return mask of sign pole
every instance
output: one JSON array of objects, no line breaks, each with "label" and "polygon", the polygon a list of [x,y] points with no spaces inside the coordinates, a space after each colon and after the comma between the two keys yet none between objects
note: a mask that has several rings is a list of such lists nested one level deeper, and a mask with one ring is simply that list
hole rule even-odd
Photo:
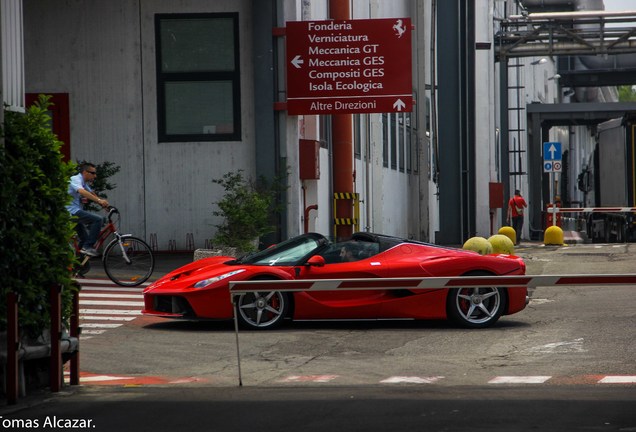
[{"label": "sign pole", "polygon": [[236,300],[237,296],[236,294],[231,294],[232,298],[233,310],[234,319],[235,333],[236,346],[237,356],[238,376],[239,382],[239,387],[242,387],[241,358],[240,356],[239,341],[239,335],[238,322],[237,309],[238,305]]},{"label": "sign pole", "polygon": [[554,184],[555,172],[553,171],[551,172],[550,173],[550,197],[552,208],[551,206],[552,218],[552,226],[556,226],[556,205],[554,197]]},{"label": "sign pole", "polygon": [[544,172],[549,173],[549,197],[551,206],[547,212],[552,214],[552,226],[556,226],[556,218],[557,210],[555,200],[556,187],[555,184],[558,180],[556,180],[556,174],[562,171],[562,146],[560,142],[543,142],[543,158]]}]

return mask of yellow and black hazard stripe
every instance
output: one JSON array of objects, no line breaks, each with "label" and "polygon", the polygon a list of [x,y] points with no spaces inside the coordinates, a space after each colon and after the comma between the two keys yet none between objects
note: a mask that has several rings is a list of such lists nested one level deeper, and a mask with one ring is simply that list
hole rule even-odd
[{"label": "yellow and black hazard stripe", "polygon": [[334,224],[337,225],[358,225],[358,219],[356,218],[335,218],[334,220]]},{"label": "yellow and black hazard stripe", "polygon": [[335,192],[334,195],[334,199],[353,199],[357,200],[359,199],[359,195],[358,193],[354,193],[344,192],[345,193],[339,192]]}]

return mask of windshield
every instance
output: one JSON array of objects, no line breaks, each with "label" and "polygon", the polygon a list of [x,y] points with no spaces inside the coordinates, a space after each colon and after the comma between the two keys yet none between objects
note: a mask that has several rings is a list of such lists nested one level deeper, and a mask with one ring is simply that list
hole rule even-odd
[{"label": "windshield", "polygon": [[293,238],[264,250],[251,255],[247,256],[240,260],[241,264],[264,265],[274,265],[291,266],[295,265],[302,259],[320,247],[329,242],[320,234],[311,233]]}]

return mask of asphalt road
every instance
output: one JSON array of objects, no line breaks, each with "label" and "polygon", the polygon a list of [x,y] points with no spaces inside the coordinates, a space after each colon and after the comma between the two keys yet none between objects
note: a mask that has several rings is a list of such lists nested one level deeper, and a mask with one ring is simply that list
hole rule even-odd
[{"label": "asphalt road", "polygon": [[[5,422],[36,421],[42,426],[49,418],[91,421],[87,429],[102,431],[177,431],[240,432],[257,430],[322,432],[327,431],[367,432],[406,431],[543,431],[636,431],[634,388],[550,387],[538,391],[532,388],[430,387],[404,385],[399,387],[351,386],[274,388],[270,387],[217,388],[211,387],[108,387],[104,388],[88,387],[72,394],[62,394],[29,409],[2,415],[3,430],[28,430],[6,427]],[[41,429],[47,430],[66,430],[62,428]]]},{"label": "asphalt road", "polygon": [[[66,388],[58,396],[44,393],[21,400],[21,405],[0,410],[2,429],[20,431],[18,419],[41,425],[52,418],[84,419],[88,428],[106,431],[172,431],[176,430],[239,431],[254,429],[280,430],[451,431],[573,431],[636,431],[636,346],[633,342],[636,325],[635,287],[542,287],[532,292],[533,301],[525,311],[503,319],[492,329],[474,331],[457,329],[444,322],[298,322],[275,331],[239,333],[242,386],[238,382],[237,346],[232,322],[182,322],[143,317],[82,342],[81,367],[86,377],[111,379],[100,384]],[[529,274],[583,274],[634,273],[636,245],[581,245],[569,248],[545,248],[531,245],[516,250],[526,260]]]}]

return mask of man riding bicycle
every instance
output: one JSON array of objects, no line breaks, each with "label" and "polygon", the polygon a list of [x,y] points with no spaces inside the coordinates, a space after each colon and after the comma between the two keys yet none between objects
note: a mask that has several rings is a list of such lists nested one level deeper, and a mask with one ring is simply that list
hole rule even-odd
[{"label": "man riding bicycle", "polygon": [[[68,188],[68,192],[72,199],[71,203],[66,207],[70,214],[79,220],[76,228],[79,238],[79,246],[83,254],[91,256],[99,256],[99,252],[94,247],[96,241],[98,237],[103,221],[102,217],[94,213],[84,210],[82,205],[85,200],[89,200],[95,202],[104,208],[109,206],[108,201],[97,196],[93,191],[90,185],[95,179],[97,174],[95,165],[87,162],[80,165],[80,169],[79,173],[71,177]],[[88,232],[86,226],[90,226]]]}]

